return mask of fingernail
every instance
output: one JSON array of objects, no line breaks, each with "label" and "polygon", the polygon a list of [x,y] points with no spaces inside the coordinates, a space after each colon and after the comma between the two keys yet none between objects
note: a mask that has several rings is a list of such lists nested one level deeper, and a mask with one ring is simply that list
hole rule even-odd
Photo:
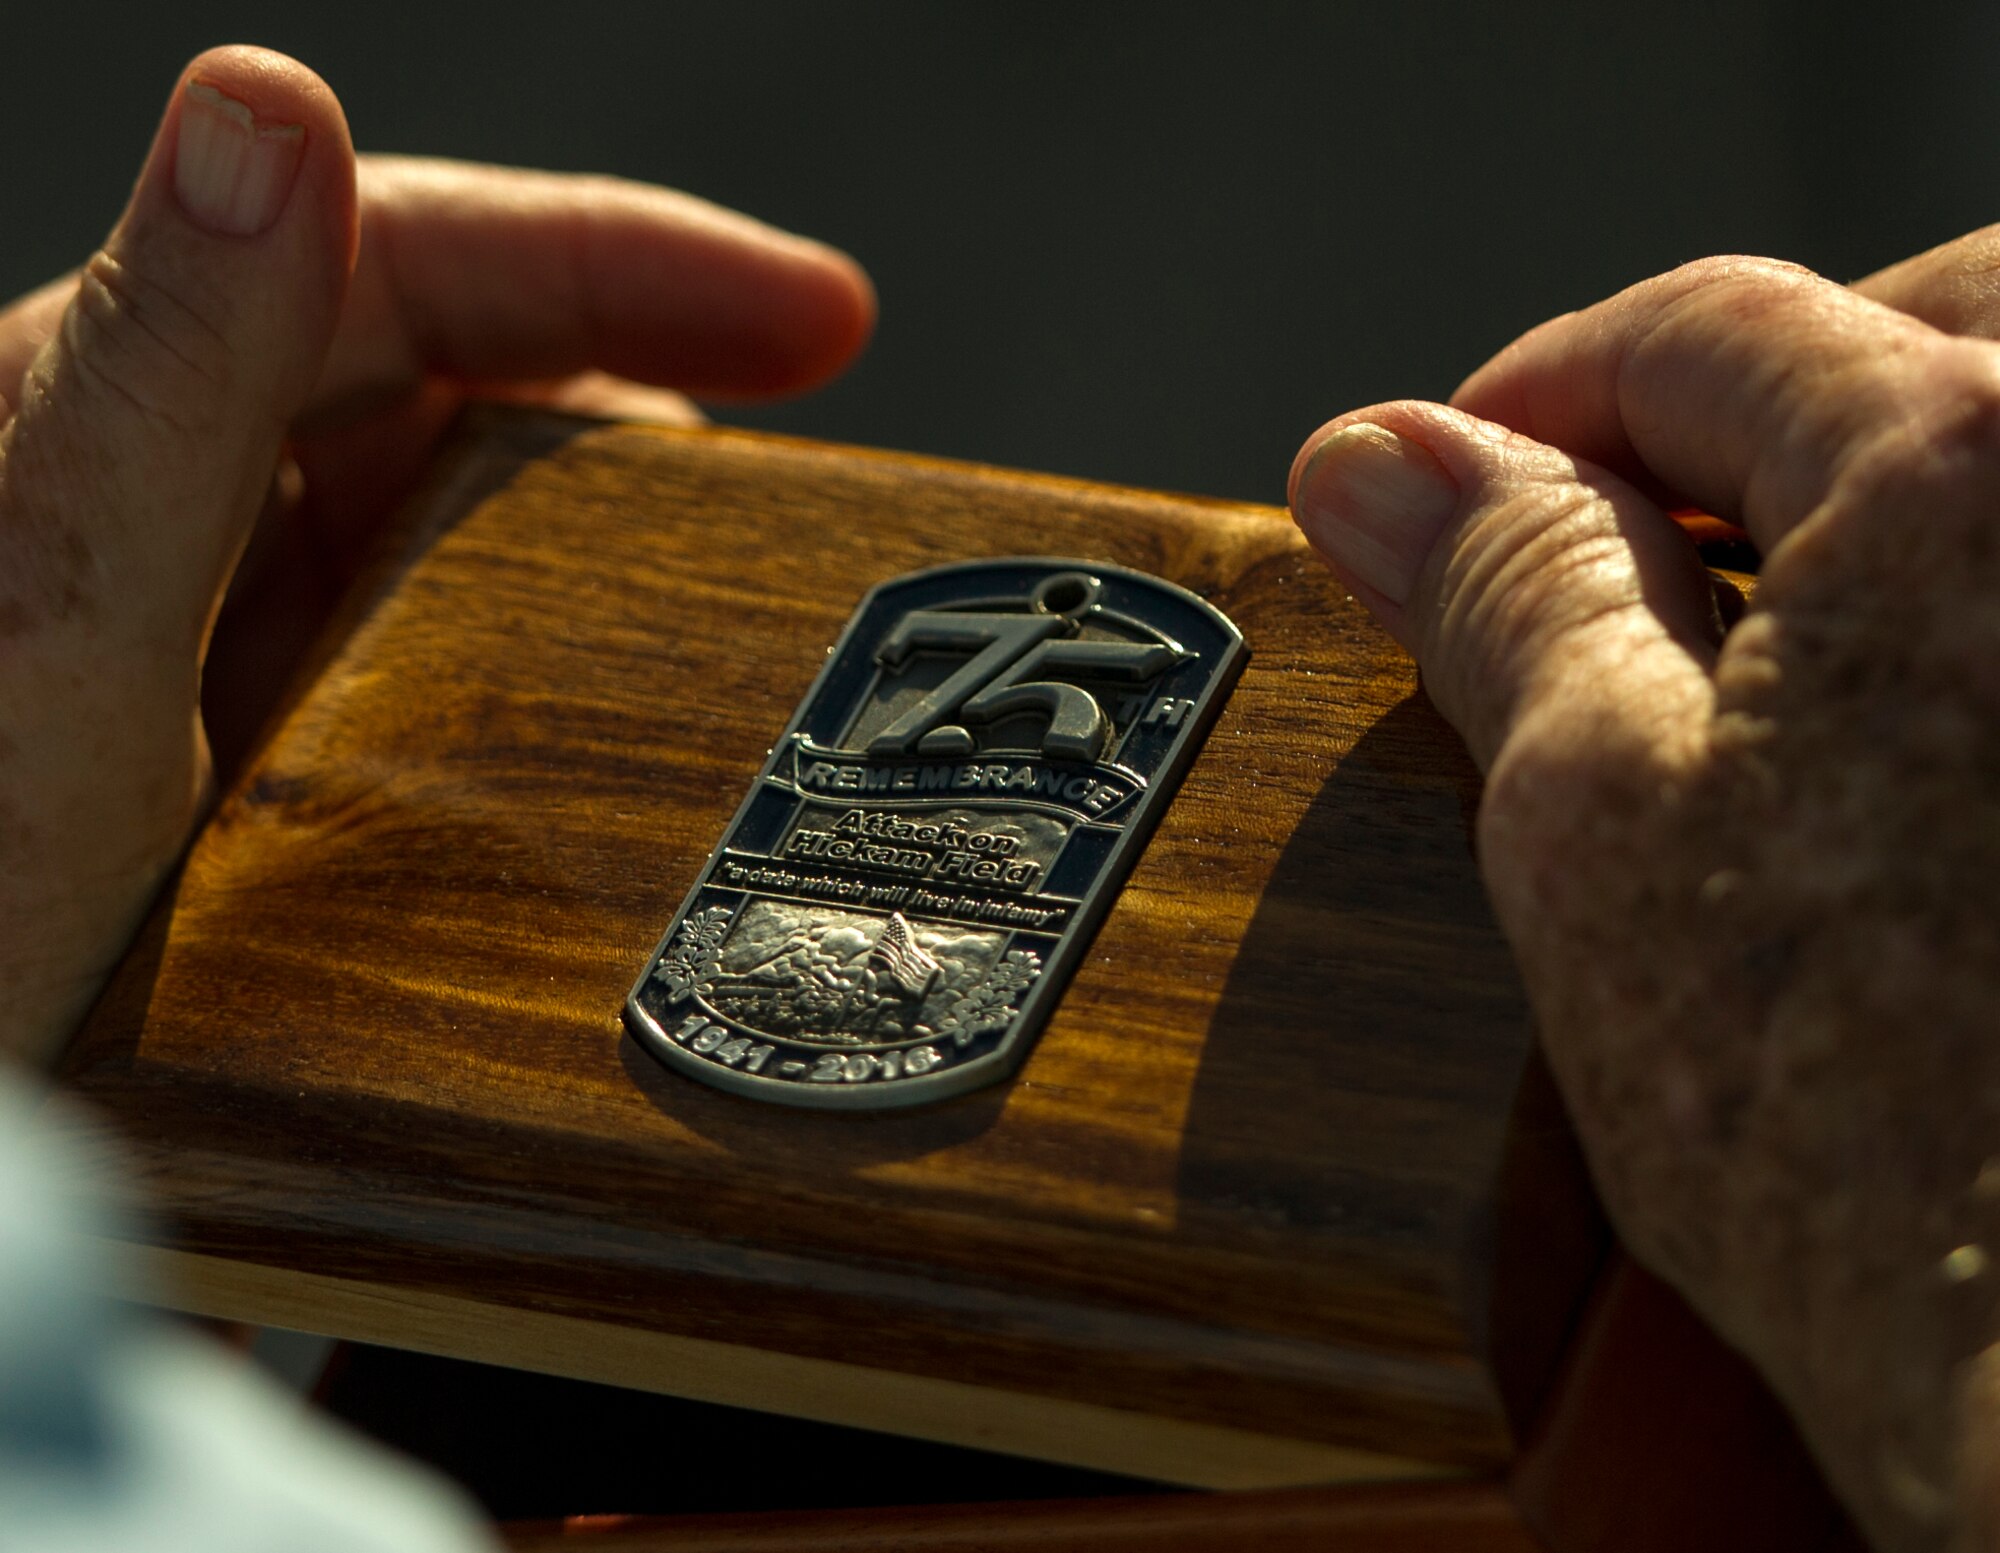
[{"label": "fingernail", "polygon": [[189,82],[184,89],[175,164],[175,189],[182,207],[196,224],[217,235],[254,236],[269,227],[283,210],[296,175],[304,145],[304,128],[298,124],[259,123],[247,105],[200,82]]},{"label": "fingernail", "polygon": [[1459,505],[1459,489],[1436,458],[1424,447],[1371,423],[1354,423],[1327,437],[1315,450],[1301,474],[1293,500],[1296,518],[1309,540],[1342,571],[1399,606],[1407,602],[1426,557]]}]

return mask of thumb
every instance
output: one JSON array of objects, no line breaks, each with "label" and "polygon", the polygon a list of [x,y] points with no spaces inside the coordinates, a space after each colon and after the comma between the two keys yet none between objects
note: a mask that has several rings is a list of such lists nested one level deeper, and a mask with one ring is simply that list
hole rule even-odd
[{"label": "thumb", "polygon": [[1704,708],[1719,629],[1707,577],[1690,542],[1660,509],[1609,473],[1456,410],[1405,401],[1353,412],[1315,433],[1296,459],[1290,487],[1294,514],[1309,541],[1386,628],[1418,659],[1429,695],[1457,728],[1488,775],[1511,746],[1593,727],[1598,734],[1624,729],[1639,745],[1673,737],[1674,714]]},{"label": "thumb", "polygon": [[[1672,1263],[1671,1243],[1632,1185],[1650,1147],[1631,1119],[1654,1114],[1618,1086],[1667,1088],[1639,1044],[1655,1026],[1635,1015],[1681,995],[1660,968],[1697,962],[1699,940],[1686,930],[1699,881],[1711,873],[1715,828],[1702,820],[1720,627],[1709,582],[1692,544],[1663,511],[1607,472],[1455,409],[1408,402],[1371,407],[1332,423],[1308,440],[1293,468],[1291,506],[1303,532],[1341,578],[1418,660],[1426,692],[1463,736],[1487,777],[1476,822],[1480,873],[1524,977],[1543,1047],[1577,1121],[1599,1190],[1627,1238],[1656,1264]],[[1655,1147],[1676,1148],[1679,1123],[1658,1128]]]},{"label": "thumb", "polygon": [[1403,403],[1375,407],[1336,421],[1309,440],[1294,468],[1292,502],[1300,527],[1333,569],[1418,660],[1425,688],[1488,775],[1477,821],[1480,867],[1498,918],[1518,958],[1553,1067],[1573,1105],[1586,1087],[1591,1043],[1630,1014],[1619,989],[1644,984],[1652,946],[1634,925],[1659,920],[1652,896],[1659,857],[1694,856],[1701,831],[1689,829],[1682,795],[1696,790],[1713,709],[1712,667],[1720,632],[1709,582],[1691,543],[1666,514],[1611,474],[1444,406]]},{"label": "thumb", "polygon": [[207,774],[197,712],[201,651],[221,593],[270,482],[287,424],[311,389],[330,340],[355,246],[354,159],[344,120],[331,91],[304,67],[270,52],[230,47],[196,58],[176,88],[123,218],[80,275],[59,326],[28,367],[15,414],[0,435],[0,857],[0,1051],[43,1055],[80,1016],[196,821]]},{"label": "thumb", "polygon": [[221,591],[269,485],[287,423],[306,399],[331,340],[357,239],[353,152],[338,101],[318,77],[285,56],[234,46],[205,53],[187,67],[170,101],[127,208],[102,250],[84,267],[60,326],[28,370],[17,415],[0,443],[0,542],[15,552],[17,572],[44,587],[15,605],[71,613],[114,598],[118,608],[98,611],[106,631],[135,626],[153,646],[197,654]]}]

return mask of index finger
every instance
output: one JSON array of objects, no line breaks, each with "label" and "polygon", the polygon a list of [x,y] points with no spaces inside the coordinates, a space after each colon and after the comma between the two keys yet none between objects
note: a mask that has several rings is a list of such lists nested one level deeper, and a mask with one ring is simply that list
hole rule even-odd
[{"label": "index finger", "polygon": [[555,378],[590,369],[708,397],[745,398],[803,391],[836,374],[860,350],[873,326],[875,297],[863,271],[843,253],[683,194],[623,180],[398,157],[360,158],[361,242],[348,301],[322,380],[307,413],[309,420],[335,419],[399,399],[432,375],[471,381]]},{"label": "index finger", "polygon": [[1709,512],[1739,520],[1766,551],[1816,508],[1834,479],[1883,434],[1904,430],[1958,392],[1973,404],[1992,403],[2000,375],[1989,345],[1953,339],[1917,320],[1799,268],[1768,260],[1731,258],[1691,264],[1529,332],[1468,379],[1451,401],[1458,407],[1672,494]]}]

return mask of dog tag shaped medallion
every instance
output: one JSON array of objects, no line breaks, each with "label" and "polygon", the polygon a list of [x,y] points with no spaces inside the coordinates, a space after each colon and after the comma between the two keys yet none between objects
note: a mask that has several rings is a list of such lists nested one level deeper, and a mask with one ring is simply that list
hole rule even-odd
[{"label": "dog tag shaped medallion", "polygon": [[1150,576],[1098,563],[1038,558],[952,564],[895,578],[869,592],[646,967],[625,1008],[634,1038],[665,1063],[715,1086],[785,1104],[847,1108],[901,1107],[948,1097],[1007,1076],[1022,1062],[1239,673],[1247,652],[1234,624],[1195,594]]}]

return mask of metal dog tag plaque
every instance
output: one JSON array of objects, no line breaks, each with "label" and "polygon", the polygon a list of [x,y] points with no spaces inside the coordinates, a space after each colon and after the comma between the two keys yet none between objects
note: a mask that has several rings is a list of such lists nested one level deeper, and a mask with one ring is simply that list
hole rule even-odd
[{"label": "metal dog tag plaque", "polygon": [[1156,578],[1099,563],[1037,558],[971,562],[916,572],[879,585],[866,596],[634,988],[625,1015],[635,1039],[668,1065],[718,1087],[786,1104],[846,1108],[902,1107],[948,1097],[1007,1076],[1022,1063],[1240,671],[1247,652],[1234,624],[1195,594]]}]

